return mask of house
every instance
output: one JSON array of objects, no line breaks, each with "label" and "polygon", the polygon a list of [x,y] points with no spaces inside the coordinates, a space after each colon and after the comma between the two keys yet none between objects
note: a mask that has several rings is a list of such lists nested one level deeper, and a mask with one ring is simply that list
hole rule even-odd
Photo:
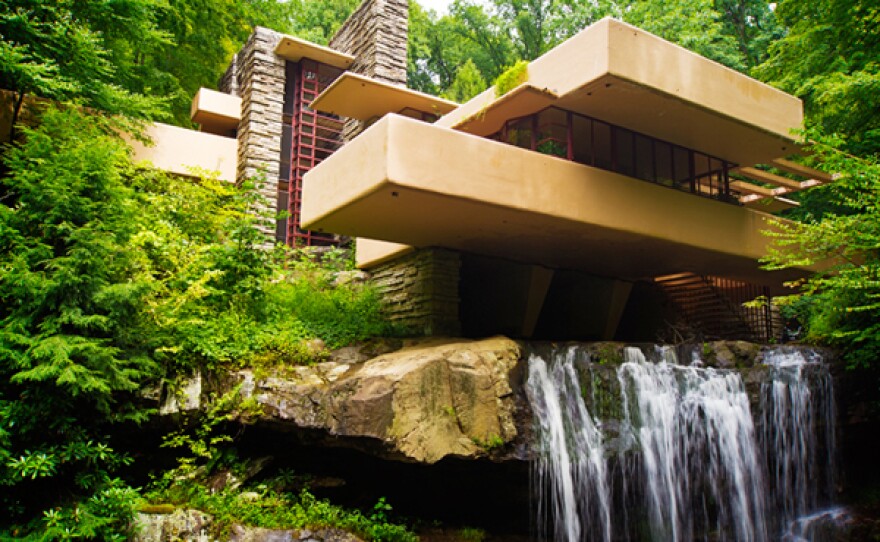
[{"label": "house", "polygon": [[743,308],[745,300],[782,293],[783,282],[799,277],[797,271],[762,271],[758,261],[767,248],[771,213],[797,204],[784,195],[831,181],[831,177],[790,160],[800,152],[792,132],[803,124],[800,100],[620,21],[604,18],[510,76],[519,83],[510,89],[491,88],[462,105],[405,89],[406,1],[366,0],[326,48],[259,28],[236,58],[220,85],[224,94],[203,90],[196,99],[192,116],[210,136],[236,141],[238,181],[262,172],[264,194],[289,216],[263,228],[278,241],[301,245],[334,244],[340,235],[356,238],[357,262],[383,291],[390,317],[423,333],[477,336],[499,333],[525,338],[654,340],[658,331],[679,331],[682,321],[706,338],[728,337],[770,340],[780,332],[772,307]]}]

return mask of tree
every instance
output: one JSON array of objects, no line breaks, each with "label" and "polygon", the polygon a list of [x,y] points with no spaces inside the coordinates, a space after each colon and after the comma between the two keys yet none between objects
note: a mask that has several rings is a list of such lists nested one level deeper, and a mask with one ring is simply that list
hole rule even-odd
[{"label": "tree", "polygon": [[87,117],[73,109],[62,111],[51,108],[42,116],[40,128],[24,129],[25,143],[9,149],[5,158],[8,173],[0,182],[14,200],[13,206],[0,205],[0,418],[4,429],[0,439],[0,480],[7,498],[36,499],[47,478],[75,474],[78,486],[91,489],[105,481],[108,472],[125,461],[101,438],[100,426],[112,419],[120,420],[138,416],[129,399],[146,378],[156,375],[156,367],[142,350],[127,347],[123,342],[147,286],[132,274],[134,251],[126,247],[140,214],[127,179],[127,148],[113,132],[120,127],[98,117]]},{"label": "tree", "polygon": [[455,78],[449,88],[442,96],[446,98],[461,103],[465,102],[488,88],[488,86],[473,61],[469,59],[461,67],[458,71]]},{"label": "tree", "polygon": [[122,0],[115,2],[113,10],[108,10],[103,2],[97,0],[44,2],[39,0],[2,0],[0,7],[0,86],[14,93],[12,133],[26,95],[33,94],[57,100],[75,100],[87,106],[111,113],[121,113],[140,118],[154,118],[163,116],[162,96],[142,94],[126,87],[125,82],[134,76],[141,51],[149,51],[168,42],[168,36],[156,26],[157,0]]},{"label": "tree", "polygon": [[811,2],[784,0],[777,5],[776,15],[789,32],[771,45],[768,59],[754,70],[756,77],[804,99],[806,117],[811,124],[820,127],[824,133],[837,133],[843,135],[849,152],[859,155],[880,154],[880,39],[876,30],[880,25],[880,5],[873,1],[853,0],[819,0]]},{"label": "tree", "polygon": [[762,62],[766,60],[770,44],[781,37],[783,32],[776,19],[775,12],[771,7],[770,3],[764,0],[715,0],[714,7],[721,17],[723,33],[733,37],[743,58],[743,62],[747,72]]},{"label": "tree", "polygon": [[290,32],[310,41],[326,45],[342,25],[359,5],[361,0],[301,0],[297,3],[291,3],[297,7],[293,10],[292,24],[290,28]]},{"label": "tree", "polygon": [[[418,90],[438,95],[447,91],[453,83],[460,68],[470,59],[484,80],[491,81],[503,71],[506,62],[512,58],[504,37],[494,36],[493,31],[479,26],[490,20],[479,5],[456,4],[453,9],[466,11],[472,19],[463,19],[455,14],[438,18],[434,12],[425,12],[416,1],[410,1],[410,29],[408,47],[408,85]],[[482,42],[490,44],[489,50],[476,40],[468,25],[477,24]]]},{"label": "tree", "polygon": [[646,1],[631,2],[624,12],[624,19],[630,23],[710,59],[740,71],[745,70],[746,62],[733,36],[725,32],[725,24],[721,14],[715,8],[712,0],[673,0],[664,2]]},{"label": "tree", "polygon": [[411,2],[411,26],[408,74],[413,87],[426,92],[441,93],[449,91],[461,67],[471,59],[485,81],[493,81],[517,60],[532,60],[606,15],[617,17],[737,70],[745,71],[764,58],[768,44],[779,33],[769,4],[758,0],[676,0],[672,1],[644,0],[581,2],[574,0],[518,0],[511,2],[497,0],[488,8],[468,0],[456,0],[450,8],[450,15],[439,18]]},{"label": "tree", "polygon": [[808,340],[840,347],[852,366],[864,367],[874,363],[880,356],[880,163],[875,159],[862,159],[838,150],[843,144],[842,140],[815,136],[815,140],[806,147],[820,169],[837,172],[838,178],[834,183],[813,189],[826,202],[825,211],[821,216],[808,215],[800,222],[776,222],[771,233],[773,245],[764,261],[768,269],[800,268],[816,265],[822,269],[793,285],[800,291],[782,300],[789,311],[800,318],[806,325]]}]

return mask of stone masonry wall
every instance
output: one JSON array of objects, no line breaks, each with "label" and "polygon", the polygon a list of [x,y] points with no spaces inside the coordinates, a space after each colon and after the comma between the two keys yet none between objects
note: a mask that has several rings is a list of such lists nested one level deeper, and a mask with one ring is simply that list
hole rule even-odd
[{"label": "stone masonry wall", "polygon": [[274,243],[277,191],[280,163],[285,75],[285,60],[275,55],[274,50],[281,38],[281,34],[262,27],[256,27],[254,32],[236,57],[235,68],[239,94],[242,98],[242,108],[238,134],[238,160],[237,181],[242,182],[249,178],[260,178],[259,191],[264,197],[263,205],[257,210],[266,219],[261,221],[259,228],[266,236],[270,243]]},{"label": "stone masonry wall", "polygon": [[458,284],[459,280],[460,258],[458,253],[442,249],[422,249],[371,269],[371,281],[381,293],[385,312],[391,321],[404,325],[423,335],[440,335],[457,336],[460,332]]},{"label": "stone masonry wall", "polygon": [[218,83],[218,91],[235,96],[240,96],[239,90],[238,71],[237,69],[239,53],[236,53],[233,57],[229,65]]},{"label": "stone masonry wall", "polygon": [[[355,56],[355,60],[349,70],[388,83],[405,86],[407,81],[408,0],[364,0],[329,42],[331,48]],[[356,121],[348,121],[342,133],[346,141],[357,135],[363,127],[363,123]]]}]

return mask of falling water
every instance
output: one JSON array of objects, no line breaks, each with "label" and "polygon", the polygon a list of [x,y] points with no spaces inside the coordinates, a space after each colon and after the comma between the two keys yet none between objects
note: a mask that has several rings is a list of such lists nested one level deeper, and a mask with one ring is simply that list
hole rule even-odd
[{"label": "falling water", "polygon": [[776,349],[765,354],[765,363],[771,370],[770,378],[763,383],[761,397],[763,447],[766,454],[771,493],[775,504],[777,528],[787,529],[801,518],[814,513],[821,506],[829,506],[835,485],[835,407],[833,393],[833,382],[828,368],[816,354],[793,349]]},{"label": "falling water", "polygon": [[[655,362],[648,361],[640,349],[626,348],[623,363],[615,369],[592,363],[584,349],[574,346],[530,357],[527,390],[535,416],[538,452],[533,475],[539,535],[559,542],[629,540],[678,541],[705,540],[724,541],[814,540],[803,534],[811,513],[826,502],[833,483],[833,401],[831,380],[825,365],[794,351],[776,350],[766,356],[770,379],[761,388],[760,428],[756,429],[743,380],[738,372],[702,367],[698,359],[690,365],[679,365],[671,349],[657,349]],[[599,369],[611,374],[615,383],[604,382],[605,392],[617,396],[617,412],[604,412],[596,391],[596,373]]]},{"label": "falling water", "polygon": [[611,542],[610,502],[605,459],[601,433],[582,400],[569,400],[573,397],[580,397],[581,387],[573,362],[578,351],[572,348],[563,354],[563,359],[549,367],[542,358],[532,355],[529,365],[529,396],[537,418],[540,450],[537,471],[538,485],[548,491],[550,499],[541,499],[538,512],[539,521],[552,521],[552,530],[558,537],[572,542],[582,539]]}]

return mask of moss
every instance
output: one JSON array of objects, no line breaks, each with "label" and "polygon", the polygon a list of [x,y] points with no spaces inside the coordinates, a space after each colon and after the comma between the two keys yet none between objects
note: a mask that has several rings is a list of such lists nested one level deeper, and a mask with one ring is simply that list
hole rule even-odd
[{"label": "moss", "polygon": [[600,365],[605,365],[618,366],[623,363],[624,360],[620,345],[612,343],[603,343],[595,350],[594,355],[596,362]]},{"label": "moss", "polygon": [[137,507],[138,512],[146,514],[171,514],[176,510],[176,506],[172,504],[155,504],[145,503]]},{"label": "moss", "polygon": [[597,366],[591,373],[589,396],[584,398],[589,402],[591,411],[600,419],[607,420],[620,419],[622,415],[622,402],[621,393],[616,375],[616,370]]},{"label": "moss", "polygon": [[463,542],[483,542],[486,538],[486,532],[481,529],[465,527],[459,530],[458,535],[459,540]]},{"label": "moss", "polygon": [[501,97],[528,80],[528,62],[519,59],[514,65],[509,68],[498,77],[495,82],[495,93],[496,97]]},{"label": "moss", "polygon": [[471,439],[473,443],[485,451],[490,452],[501,448],[506,444],[503,438],[497,434],[493,433],[488,435],[485,440],[474,437]]},{"label": "moss", "polygon": [[716,348],[711,344],[707,342],[703,342],[701,350],[701,360],[705,363],[710,366],[716,366],[718,363]]}]

